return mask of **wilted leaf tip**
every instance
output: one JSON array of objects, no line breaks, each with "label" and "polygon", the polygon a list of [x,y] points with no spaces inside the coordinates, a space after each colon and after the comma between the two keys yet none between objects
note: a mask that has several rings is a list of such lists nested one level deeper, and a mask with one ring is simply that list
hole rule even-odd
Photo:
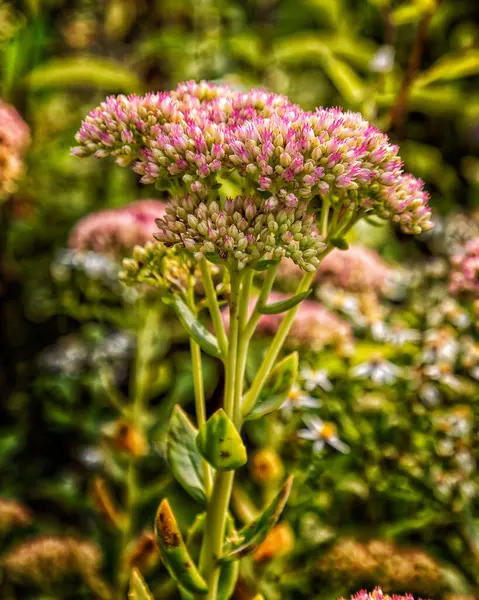
[{"label": "wilted leaf tip", "polygon": [[181,534],[179,530],[174,516],[167,499],[164,499],[160,504],[156,515],[155,524],[158,536],[160,537],[165,546],[171,548],[181,546]]}]

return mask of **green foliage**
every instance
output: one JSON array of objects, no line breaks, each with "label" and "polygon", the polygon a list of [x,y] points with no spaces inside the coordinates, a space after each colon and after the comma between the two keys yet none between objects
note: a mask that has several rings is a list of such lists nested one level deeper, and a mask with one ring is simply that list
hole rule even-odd
[{"label": "green foliage", "polygon": [[218,409],[200,429],[199,433],[196,439],[196,446],[201,454],[212,466],[221,471],[225,471],[237,469],[246,463],[247,459],[246,449],[240,435],[235,426],[226,414],[223,409]]},{"label": "green foliage", "polygon": [[202,465],[202,459],[196,447],[196,439],[198,432],[182,409],[177,405],[172,413],[169,423],[167,441],[167,457],[169,465],[176,479],[189,494],[196,500],[201,503],[205,503],[206,497],[203,478]]},{"label": "green foliage", "polygon": [[173,513],[167,500],[165,498],[159,506],[155,520],[155,532],[162,555],[163,562],[172,576],[185,590],[189,592],[204,595],[207,591],[207,587],[205,582],[191,558],[187,549]]},{"label": "green foliage", "polygon": [[252,408],[244,417],[248,420],[257,419],[275,411],[285,402],[291,389],[295,383],[298,371],[299,356],[296,351],[280,361],[272,370],[255,404]]},{"label": "green foliage", "polygon": [[270,505],[251,523],[230,537],[226,542],[223,548],[221,559],[224,562],[234,561],[253,552],[266,537],[279,519],[288,499],[293,483],[294,476],[290,476],[284,484]]}]

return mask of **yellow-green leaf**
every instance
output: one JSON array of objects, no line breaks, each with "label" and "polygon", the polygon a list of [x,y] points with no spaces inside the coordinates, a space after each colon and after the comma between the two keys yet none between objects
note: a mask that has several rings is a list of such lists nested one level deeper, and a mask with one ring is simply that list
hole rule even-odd
[{"label": "yellow-green leaf", "polygon": [[193,425],[184,411],[177,405],[174,409],[170,418],[168,430],[166,447],[167,459],[173,474],[180,485],[198,502],[203,503],[206,501],[206,496],[203,478],[203,470],[201,457],[196,447],[196,439],[198,431]]},{"label": "yellow-green leaf", "polygon": [[271,503],[260,516],[251,523],[227,539],[223,547],[223,551],[221,561],[226,562],[240,559],[240,558],[253,552],[265,538],[277,522],[285,506],[291,490],[294,478],[291,474],[277,495]]},{"label": "yellow-green leaf", "polygon": [[452,80],[479,74],[479,49],[472,48],[463,52],[452,55],[446,55],[441,58],[426,71],[416,78],[415,86],[424,86],[437,81],[444,80]]},{"label": "yellow-green leaf", "polygon": [[129,600],[154,600],[152,595],[149,590],[141,574],[138,569],[134,568],[131,573],[130,579],[130,583],[128,595]]},{"label": "yellow-green leaf", "polygon": [[203,595],[207,593],[207,586],[205,581],[190,556],[175,518],[167,499],[163,499],[158,509],[155,521],[155,532],[163,561],[171,576],[188,592],[199,594]]},{"label": "yellow-green leaf", "polygon": [[233,423],[226,414],[223,409],[219,409],[201,428],[196,440],[196,446],[203,457],[215,468],[223,471],[236,469],[243,465],[247,462],[247,453],[241,437]]},{"label": "yellow-green leaf", "polygon": [[88,86],[99,87],[107,91],[132,92],[141,90],[142,83],[135,73],[117,62],[109,59],[90,56],[54,59],[40,65],[32,70],[26,78],[26,82],[31,88],[40,89],[51,87],[83,87]]},{"label": "yellow-green leaf", "polygon": [[252,420],[257,419],[276,410],[283,404],[296,380],[298,369],[299,358],[297,352],[293,352],[278,363],[271,372],[254,406],[245,416],[245,420]]}]

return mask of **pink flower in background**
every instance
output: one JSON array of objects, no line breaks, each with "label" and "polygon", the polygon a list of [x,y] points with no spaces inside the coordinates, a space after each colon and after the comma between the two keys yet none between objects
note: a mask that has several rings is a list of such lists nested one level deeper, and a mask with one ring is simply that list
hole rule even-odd
[{"label": "pink flower in background", "polygon": [[[305,300],[300,305],[286,343],[293,346],[303,347],[318,351],[327,346],[334,346],[346,353],[350,351],[354,343],[352,329],[348,323],[315,301]],[[283,314],[265,315],[261,316],[257,330],[258,334],[267,336],[275,334],[283,318]],[[287,299],[289,296],[273,291],[268,298],[268,304],[273,303]],[[229,310],[223,310],[223,317],[226,327],[229,323]],[[256,300],[251,300],[249,306],[249,314],[253,312]]]},{"label": "pink flower in background", "polygon": [[69,246],[75,250],[80,251],[92,250],[101,254],[117,255],[137,245],[143,245],[149,241],[153,241],[153,234],[157,229],[154,220],[164,215],[165,209],[165,203],[155,200],[141,200],[118,209],[105,210],[89,214],[78,222],[70,234]]},{"label": "pink flower in background", "polygon": [[0,98],[0,145],[7,146],[12,150],[22,153],[28,146],[30,142],[30,130],[28,126],[14,107],[4,102]]},{"label": "pink flower in background", "polygon": [[23,156],[30,142],[30,131],[28,126],[23,120],[15,108],[0,99],[0,197],[13,193],[16,188],[16,182],[23,173]]},{"label": "pink flower in background", "polygon": [[371,290],[381,292],[385,290],[394,270],[392,266],[388,265],[375,250],[361,245],[352,245],[349,249],[342,251],[335,249],[324,259],[320,265],[316,278],[320,283],[326,280],[343,289],[351,291],[367,291]]},{"label": "pink flower in background", "polygon": [[449,291],[451,294],[458,295],[462,293],[469,295],[475,300],[479,299],[479,239],[475,239],[466,243],[462,251],[455,255],[452,260],[452,267],[449,284]]},{"label": "pink flower in background", "polygon": [[[321,284],[330,283],[339,288],[353,292],[364,292],[369,291],[384,292],[387,288],[392,279],[395,269],[381,258],[376,250],[355,243],[346,250],[335,249],[321,261],[314,282]],[[283,260],[280,265],[278,276],[281,280],[294,282],[299,280],[303,272],[289,260]]]}]

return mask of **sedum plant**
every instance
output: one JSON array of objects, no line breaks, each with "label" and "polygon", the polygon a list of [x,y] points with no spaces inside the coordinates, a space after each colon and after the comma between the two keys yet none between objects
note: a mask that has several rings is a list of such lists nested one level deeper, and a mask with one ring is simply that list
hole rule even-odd
[{"label": "sedum plant", "polygon": [[[168,93],[110,97],[86,117],[76,138],[79,144],[72,151],[75,156],[114,157],[120,166],[131,166],[145,184],[153,184],[169,198],[164,215],[158,214],[156,241],[135,249],[132,258],[125,260],[123,279],[130,284],[160,286],[162,300],[173,307],[190,337],[195,393],[196,427],[178,406],[171,415],[167,446],[168,461],[175,479],[205,508],[193,527],[202,540],[199,555],[195,557],[167,498],[162,499],[155,519],[155,530],[164,563],[185,598],[230,599],[237,581],[239,560],[256,550],[280,517],[293,483],[290,476],[262,513],[238,531],[230,509],[235,472],[247,462],[247,450],[241,431],[245,421],[259,419],[281,407],[297,375],[297,354],[277,360],[302,301],[307,297],[319,265],[334,247],[347,249],[346,234],[361,219],[389,219],[406,233],[417,234],[432,228],[431,215],[421,181],[403,172],[397,146],[358,114],[323,108],[308,113],[281,96],[257,90],[245,93],[203,82],[189,82]],[[225,375],[222,407],[207,418],[203,389],[202,351],[223,362]],[[275,334],[251,381],[246,381],[245,372],[250,344],[262,315],[279,315]],[[269,300],[280,260],[289,259],[304,272],[293,295]],[[132,597],[150,597],[137,571],[132,578]],[[205,324],[205,308],[213,325]],[[227,319],[221,312],[221,305],[226,303]]]}]

